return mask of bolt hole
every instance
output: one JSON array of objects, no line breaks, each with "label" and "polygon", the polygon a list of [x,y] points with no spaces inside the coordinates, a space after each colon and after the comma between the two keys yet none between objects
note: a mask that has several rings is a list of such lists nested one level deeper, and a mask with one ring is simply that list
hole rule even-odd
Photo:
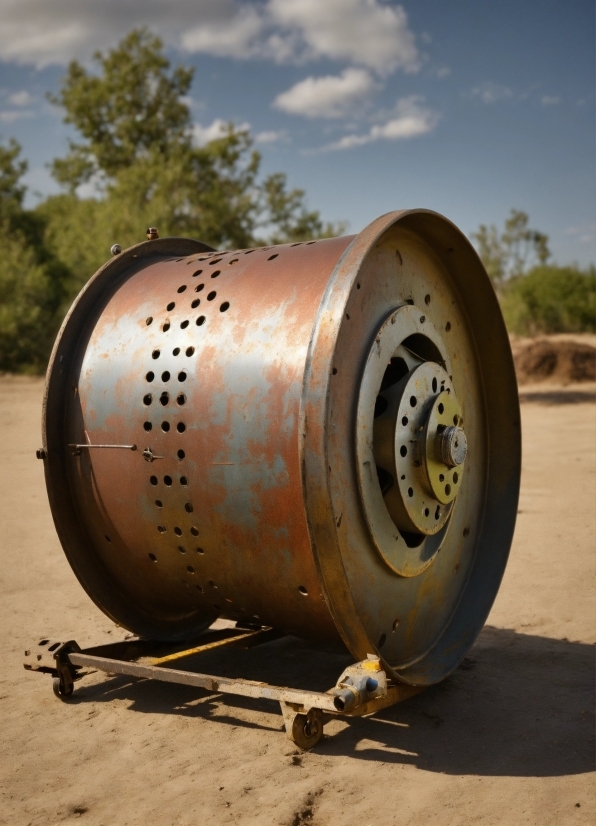
[{"label": "bolt hole", "polygon": [[161,428],[163,432],[168,432],[170,429],[170,424],[168,421],[164,421],[161,425]]},{"label": "bolt hole", "polygon": [[211,264],[209,265],[214,265],[218,263],[223,259],[220,258],[216,258],[209,262]]},{"label": "bolt hole", "polygon": [[219,270],[215,270],[211,275],[212,280],[214,278],[215,278],[219,276],[221,271]]},{"label": "bolt hole", "polygon": [[199,535],[199,531],[196,527],[192,526],[190,529],[191,534],[196,537],[197,536]]},{"label": "bolt hole", "polygon": [[166,321],[162,326],[162,330],[163,332],[167,332],[170,328],[170,322]]},{"label": "bolt hole", "polygon": [[425,315],[420,317],[420,322],[421,324],[425,323],[426,319]]},{"label": "bolt hole", "polygon": [[416,396],[411,396],[410,399],[410,403],[411,407],[415,407],[417,404],[417,400]]},{"label": "bolt hole", "polygon": [[393,623],[392,626],[392,631],[395,632],[399,626],[400,620],[399,618],[396,618]]},{"label": "bolt hole", "polygon": [[349,320],[350,320],[350,316],[347,312],[346,314],[346,319]]},{"label": "bolt hole", "polygon": [[208,294],[207,299],[208,301],[212,301],[216,296],[217,295],[216,291],[212,291]]},{"label": "bolt hole", "polygon": [[217,586],[214,582],[214,581],[209,580],[207,584],[211,587],[215,589],[217,589]]},{"label": "bolt hole", "polygon": [[159,402],[163,405],[161,406],[166,406],[168,403],[169,399],[169,395],[168,393],[164,391],[160,396]]},{"label": "bolt hole", "polygon": [[171,311],[175,308],[175,304],[174,302],[170,302],[166,307],[167,311]]},{"label": "bolt hole", "polygon": [[196,589],[200,592],[203,593],[203,587],[200,585],[195,585]]},{"label": "bolt hole", "polygon": [[202,274],[203,270],[202,269],[198,269],[200,270],[197,270],[193,273],[192,278],[197,277]]},{"label": "bolt hole", "polygon": [[155,500],[155,504],[158,508],[162,508],[163,506],[163,502],[162,504],[161,500]]},{"label": "bolt hole", "polygon": [[181,285],[177,290],[178,293],[182,293],[187,289],[186,285]]},{"label": "bolt hole", "polygon": [[186,380],[187,376],[188,375],[184,372],[180,372],[177,377],[180,382],[184,382]]},{"label": "bolt hole", "polygon": [[174,529],[174,533],[178,536],[182,536],[182,531],[180,527],[175,527]]},{"label": "bolt hole", "polygon": [[450,495],[451,491],[451,486],[450,484],[446,484],[445,487],[445,493],[448,497]]},{"label": "bolt hole", "polygon": [[195,288],[195,292],[201,292],[204,288],[204,284],[202,283],[198,285]]},{"label": "bolt hole", "polygon": [[382,648],[384,645],[386,641],[386,635],[384,634],[383,633],[379,639],[378,646],[378,648]]},{"label": "bolt hole", "polygon": [[189,321],[187,320],[183,320],[180,325],[181,329],[185,329],[188,327],[189,323]]},{"label": "bolt hole", "polygon": [[408,495],[409,497],[413,497],[414,493],[413,488],[409,487],[408,490]]},{"label": "bolt hole", "polygon": [[194,509],[192,504],[190,503],[186,503],[184,507],[186,512],[188,513],[192,513]]},{"label": "bolt hole", "polygon": [[304,586],[300,586],[299,585],[298,590],[303,596],[307,596],[308,595],[308,591],[307,590]]},{"label": "bolt hole", "polygon": [[192,347],[188,347],[185,352],[187,357],[189,357],[193,355],[195,351],[195,348],[191,346]]},{"label": "bolt hole", "polygon": [[156,476],[152,476],[151,475],[150,480],[151,485],[155,486],[158,484],[158,480]]},{"label": "bolt hole", "polygon": [[148,421],[145,421],[143,425],[145,431],[151,431],[152,429],[152,423]]},{"label": "bolt hole", "polygon": [[172,479],[170,476],[166,475],[165,477],[164,475],[164,482],[166,486],[172,486]]},{"label": "bolt hole", "polygon": [[201,326],[205,323],[206,317],[202,315],[197,318],[196,323],[197,326]]},{"label": "bolt hole", "polygon": [[434,518],[438,521],[440,517],[440,508],[441,507],[437,506],[435,511]]},{"label": "bolt hole", "polygon": [[405,417],[402,417],[402,424],[403,426],[407,426],[409,422],[409,420],[407,416],[403,416]]},{"label": "bolt hole", "polygon": [[150,394],[146,394],[143,398],[143,403],[147,406],[149,406],[152,402],[152,395]]},{"label": "bolt hole", "polygon": [[458,416],[456,415],[454,415],[453,420],[453,424],[457,426],[458,422]]},{"label": "bolt hole", "polygon": [[158,525],[157,528],[158,532],[163,534],[164,533],[166,532],[166,527],[162,525]]},{"label": "bolt hole", "polygon": [[186,429],[186,425],[182,422],[179,422],[177,425],[177,430],[179,433],[183,433]]},{"label": "bolt hole", "polygon": [[149,557],[151,561],[155,562],[157,561],[157,557],[152,553],[148,553],[148,557]]},{"label": "bolt hole", "polygon": [[177,397],[177,404],[181,406],[185,404],[186,400],[186,396],[183,394],[179,394]]},{"label": "bolt hole", "polygon": [[154,373],[151,371],[149,371],[146,375],[146,381],[148,382],[152,382],[154,379]]},{"label": "bolt hole", "polygon": [[448,333],[451,329],[451,322],[448,321],[445,326],[445,329]]},{"label": "bolt hole", "polygon": [[196,308],[200,305],[200,300],[198,297],[197,299],[193,300],[191,304],[191,308],[195,309]]},{"label": "bolt hole", "polygon": [[108,535],[104,535],[105,540],[111,543],[112,540],[111,539]]},{"label": "bolt hole", "polygon": [[432,381],[432,387],[433,393],[436,393],[437,392],[437,388],[438,386],[436,377],[434,377]]},{"label": "bolt hole", "polygon": [[429,518],[430,512],[429,508],[425,508],[424,511],[424,516]]},{"label": "bolt hole", "polygon": [[425,295],[424,301],[427,306],[429,305],[431,301],[431,297],[430,294],[426,294],[428,295]]},{"label": "bolt hole", "polygon": [[470,531],[470,530],[467,526],[463,531],[463,536],[466,537],[469,535]]},{"label": "bolt hole", "polygon": [[229,308],[230,304],[226,300],[220,307],[220,312],[226,312]]},{"label": "bolt hole", "polygon": [[153,321],[153,317],[148,317],[146,320],[146,325],[149,326]]},{"label": "bolt hole", "polygon": [[196,550],[196,552],[202,555],[204,554],[204,549],[199,547],[197,547]]},{"label": "bolt hole", "polygon": [[179,355],[180,351],[180,349],[181,348],[177,347],[173,349],[172,354],[175,356]]},{"label": "bolt hole", "polygon": [[402,445],[400,449],[400,454],[403,458],[404,457],[407,455],[408,451],[407,446],[403,445]]},{"label": "bolt hole", "polygon": [[453,475],[452,480],[453,478],[453,483],[456,484],[458,483],[459,477],[457,472],[454,472]]},{"label": "bolt hole", "polygon": [[332,370],[332,374],[335,375],[336,375],[338,371],[337,372],[337,368],[333,367]]},{"label": "bolt hole", "polygon": [[185,547],[180,545],[180,546],[177,547],[178,551],[183,554],[186,554],[186,549]]},{"label": "bolt hole", "polygon": [[183,476],[180,478],[180,482],[181,486],[188,486],[188,481],[187,477]]},{"label": "bolt hole", "polygon": [[192,574],[195,572],[193,567],[191,566],[187,566],[187,571]]},{"label": "bolt hole", "polygon": [[438,411],[441,416],[444,412],[444,407],[443,403],[440,403],[438,406]]},{"label": "bolt hole", "polygon": [[442,482],[443,482],[445,478],[444,475],[445,474],[439,474],[439,481]]},{"label": "bolt hole", "polygon": [[181,449],[177,451],[177,456],[179,460],[183,460],[185,457],[185,451]]},{"label": "bolt hole", "polygon": [[270,261],[278,257],[278,254],[273,254],[272,256],[268,257],[268,259],[266,260]]},{"label": "bolt hole", "polygon": [[157,349],[152,352],[152,358],[154,359],[158,359],[160,355],[160,351],[161,350]]},{"label": "bolt hole", "polygon": [[168,371],[164,371],[166,372],[163,372],[161,378],[163,379],[161,380],[165,382],[169,381],[170,377],[170,373]]},{"label": "bolt hole", "polygon": [[360,283],[357,283],[357,289],[360,289],[361,287]]}]

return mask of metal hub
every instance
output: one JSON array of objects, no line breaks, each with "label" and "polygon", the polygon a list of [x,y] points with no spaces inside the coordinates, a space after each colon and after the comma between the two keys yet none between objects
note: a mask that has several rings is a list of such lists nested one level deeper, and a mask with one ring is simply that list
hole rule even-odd
[{"label": "metal hub", "polygon": [[360,394],[360,412],[357,438],[361,472],[361,489],[366,517],[375,543],[385,562],[401,576],[416,576],[426,569],[438,552],[453,505],[461,486],[467,449],[462,410],[455,394],[440,336],[421,310],[412,305],[399,307],[380,328],[366,366]]}]

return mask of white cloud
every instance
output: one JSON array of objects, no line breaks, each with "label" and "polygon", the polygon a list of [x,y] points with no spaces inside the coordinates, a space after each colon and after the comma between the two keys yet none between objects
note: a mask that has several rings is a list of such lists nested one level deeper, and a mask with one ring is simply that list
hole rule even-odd
[{"label": "white cloud", "polygon": [[443,79],[451,74],[451,69],[448,67],[439,67],[441,68],[437,69],[436,74],[437,78],[442,79]]},{"label": "white cloud", "polygon": [[301,115],[312,118],[320,117],[329,118],[337,118],[348,114],[351,109],[376,90],[378,86],[368,71],[362,69],[348,68],[338,76],[309,77],[277,96],[273,103],[274,107],[291,114]]},{"label": "white cloud", "polygon": [[475,98],[479,98],[484,104],[492,104],[504,100],[515,98],[514,92],[507,86],[497,84],[489,81],[481,84],[473,88],[470,93],[470,97]]},{"label": "white cloud", "polygon": [[[193,126],[193,139],[198,146],[202,146],[212,141],[220,138],[227,134],[229,126],[229,122],[223,120],[218,118],[213,121],[209,126],[203,126],[197,122]],[[233,124],[236,131],[250,130],[250,124],[245,122],[240,124]]]},{"label": "white cloud", "polygon": [[272,21],[286,31],[299,33],[304,43],[305,52],[302,58],[321,57],[348,61],[368,67],[383,75],[388,74],[399,68],[414,72],[420,67],[420,57],[403,7],[388,5],[377,0],[269,0],[267,10]]},{"label": "white cloud", "polygon": [[437,125],[439,118],[438,114],[423,106],[424,99],[418,96],[409,96],[398,101],[396,108],[396,116],[382,124],[373,125],[368,133],[360,135],[353,134],[345,136],[340,140],[325,147],[326,150],[341,150],[353,148],[381,140],[387,140],[391,141],[409,139],[431,132]]},{"label": "white cloud", "polygon": [[26,90],[22,90],[11,94],[8,96],[8,100],[12,105],[21,107],[28,106],[32,104],[34,100],[33,96]]},{"label": "white cloud", "polygon": [[544,106],[550,106],[559,104],[561,102],[561,98],[559,96],[555,96],[543,95],[541,99],[541,104]]},{"label": "white cloud", "polygon": [[0,111],[0,122],[10,124],[14,123],[19,120],[33,118],[35,114],[30,110],[25,110],[21,109],[19,110],[4,110]]},{"label": "white cloud", "polygon": [[590,225],[575,227],[570,227],[565,230],[566,234],[575,237],[579,243],[590,243],[596,238],[596,224],[588,224]]},{"label": "white cloud", "polygon": [[264,131],[260,132],[255,135],[255,142],[262,144],[270,144],[288,141],[289,137],[286,130],[280,130],[276,131]]},{"label": "white cloud", "polygon": [[218,56],[225,56],[237,58],[246,58],[251,57],[259,53],[259,45],[258,38],[263,29],[263,18],[255,8],[249,5],[239,8],[231,19],[224,17],[218,20],[202,23],[181,35],[181,46],[189,52],[203,52]]},{"label": "white cloud", "polygon": [[187,50],[238,59],[257,57],[283,62],[302,63],[322,57],[366,66],[383,76],[400,69],[417,71],[421,58],[404,9],[378,0],[250,0],[148,0],[144,3],[132,0],[0,0],[0,59],[42,67],[53,64],[64,65],[71,59],[88,60],[96,49],[111,47],[133,27],[144,25],[156,32],[170,45]]}]

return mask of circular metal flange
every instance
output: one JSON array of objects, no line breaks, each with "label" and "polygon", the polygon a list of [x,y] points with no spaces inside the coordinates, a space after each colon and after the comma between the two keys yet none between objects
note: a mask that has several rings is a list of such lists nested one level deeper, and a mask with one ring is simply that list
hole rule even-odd
[{"label": "circular metal flange", "polygon": [[[356,451],[359,487],[365,517],[375,546],[383,560],[395,573],[405,577],[417,576],[429,566],[439,550],[451,508],[440,504],[429,485],[426,470],[426,450],[427,420],[432,412],[434,399],[441,393],[454,394],[449,374],[439,361],[445,364],[440,336],[421,310],[407,303],[393,311],[377,332],[364,369],[359,395],[356,434]],[[415,349],[433,357],[437,361],[423,361]]]}]

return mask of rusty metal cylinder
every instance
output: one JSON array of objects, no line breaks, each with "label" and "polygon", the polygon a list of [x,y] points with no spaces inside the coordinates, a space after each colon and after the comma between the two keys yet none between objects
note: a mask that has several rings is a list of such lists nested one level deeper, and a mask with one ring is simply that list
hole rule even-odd
[{"label": "rusty metal cylinder", "polygon": [[504,572],[515,523],[520,473],[520,414],[509,342],[493,288],[471,244],[448,220],[431,211],[415,210],[385,214],[356,236],[218,253],[197,241],[175,238],[153,239],[118,254],[94,275],[76,299],[59,333],[48,372],[43,420],[46,482],[56,527],[69,562],[87,593],[110,618],[139,635],[160,639],[194,638],[218,616],[266,625],[313,640],[341,640],[358,660],[376,651],[392,678],[419,685],[435,683],[457,666],[484,624]]}]

